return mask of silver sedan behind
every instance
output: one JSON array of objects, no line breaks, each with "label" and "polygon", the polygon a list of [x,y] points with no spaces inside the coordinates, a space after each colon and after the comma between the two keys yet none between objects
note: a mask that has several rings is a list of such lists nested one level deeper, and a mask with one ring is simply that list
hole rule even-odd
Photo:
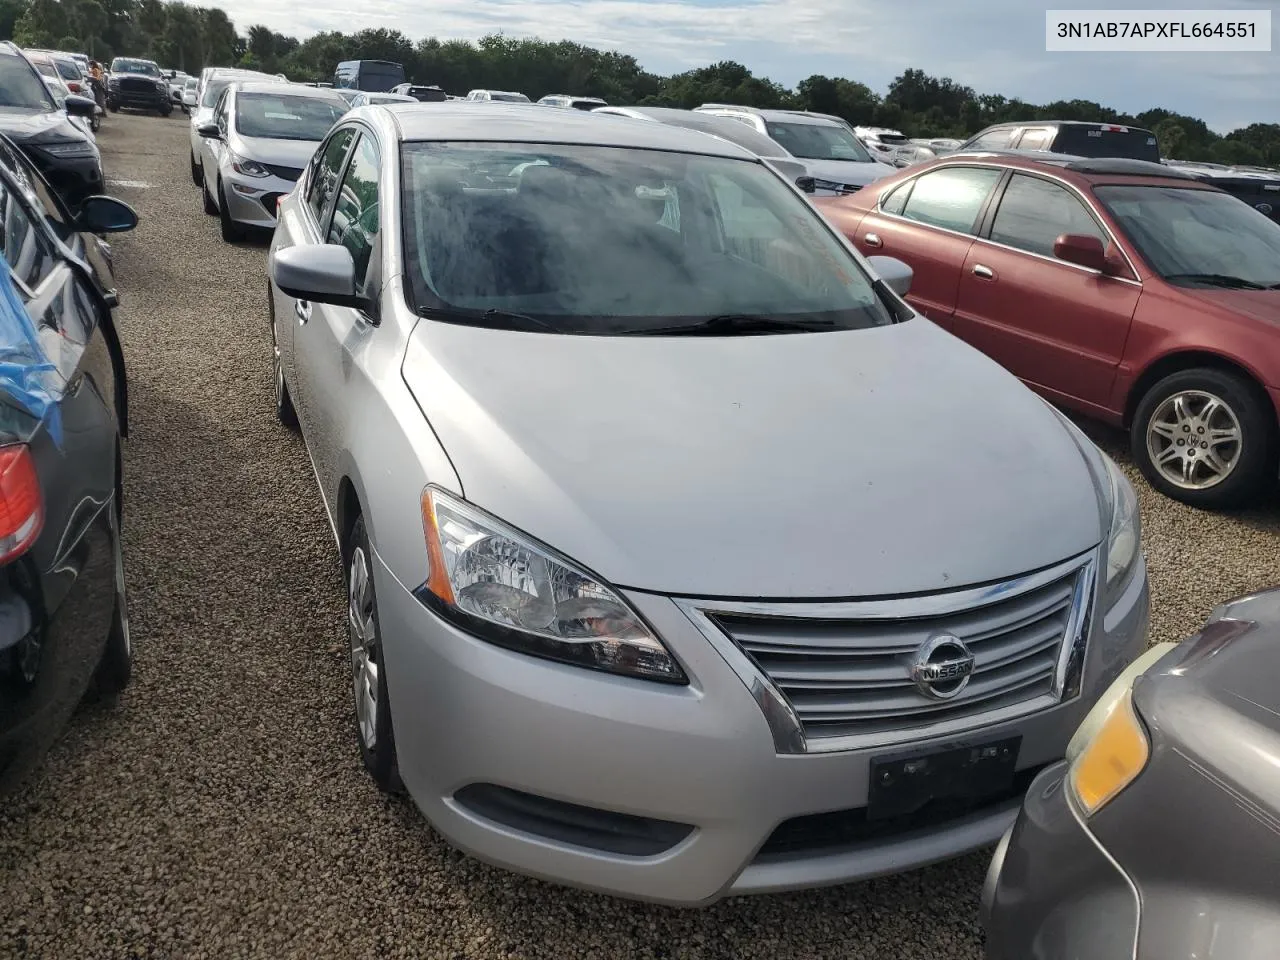
[{"label": "silver sedan behind", "polygon": [[693,906],[727,895],[827,885],[911,868],[997,841],[1036,772],[1063,757],[1071,734],[1094,700],[1146,644],[1148,597],[1135,494],[1117,467],[1063,418],[994,363],[915,314],[902,299],[910,274],[899,261],[862,259],[793,186],[747,151],[720,138],[663,124],[511,104],[365,106],[342,118],[283,204],[269,259],[277,414],[301,427],[346,572],[358,749],[379,786],[406,790],[446,839],[488,861],[523,872],[625,896]]},{"label": "silver sedan behind", "polygon": [[344,98],[331,91],[280,83],[239,82],[228,85],[214,108],[212,120],[196,129],[201,141],[202,190],[205,213],[219,215],[223,239],[230,242],[243,238],[247,227],[274,229],[279,198],[290,192],[316,147],[349,106]]}]

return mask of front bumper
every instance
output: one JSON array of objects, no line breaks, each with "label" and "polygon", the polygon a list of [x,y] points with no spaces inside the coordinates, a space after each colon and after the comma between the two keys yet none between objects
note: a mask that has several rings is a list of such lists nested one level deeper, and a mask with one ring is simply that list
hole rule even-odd
[{"label": "front bumper", "polygon": [[221,172],[229,215],[232,220],[243,225],[266,229],[274,229],[277,221],[277,199],[293,190],[296,182],[272,175],[264,178],[254,178],[235,173],[225,163]]},{"label": "front bumper", "polygon": [[126,89],[108,87],[107,100],[111,103],[127,108],[142,109],[162,109],[172,103],[168,90],[155,89],[150,91],[137,89]]},{"label": "front bumper", "polygon": [[1019,818],[998,847],[989,868],[981,904],[981,919],[987,935],[986,960],[1024,960],[1029,957],[1056,958],[1125,958],[1133,956],[1139,923],[1138,897],[1128,878],[1092,837],[1069,800],[1065,780],[1067,765],[1065,760],[1044,770],[1032,783]]},{"label": "front bumper", "polygon": [[[995,842],[1014,820],[1021,794],[1011,794],[949,820],[909,823],[894,831],[865,820],[871,759],[887,752],[882,748],[779,756],[762,705],[671,598],[629,591],[626,597],[657,630],[694,679],[684,688],[608,676],[512,653],[464,633],[428,611],[378,558],[375,579],[400,770],[409,792],[434,827],[454,845],[492,864],[545,879],[637,899],[684,906],[705,905],[727,895],[781,891],[842,883],[902,871],[962,854]],[[1072,702],[979,731],[983,740],[1021,734],[1018,784],[1024,787],[1036,770],[1059,759],[1082,716],[1121,668],[1146,645],[1148,599],[1144,569],[1107,619],[1095,618],[1083,693]],[[623,814],[656,825],[651,835],[668,836],[637,855],[583,842],[581,831],[546,828],[471,797],[490,788],[539,801],[551,819]],[[949,746],[953,741],[932,741],[910,746]]]}]

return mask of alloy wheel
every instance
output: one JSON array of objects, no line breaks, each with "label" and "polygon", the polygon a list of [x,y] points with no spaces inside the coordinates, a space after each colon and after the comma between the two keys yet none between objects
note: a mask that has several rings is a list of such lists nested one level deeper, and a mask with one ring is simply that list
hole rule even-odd
[{"label": "alloy wheel", "polygon": [[352,552],[348,571],[349,621],[349,634],[355,705],[359,733],[364,747],[371,752],[376,745],[377,736],[379,675],[379,657],[377,629],[374,617],[374,601],[367,556],[363,546],[356,546]]},{"label": "alloy wheel", "polygon": [[1163,478],[1175,486],[1187,490],[1204,490],[1218,485],[1230,475],[1238,463],[1243,449],[1241,425],[1235,411],[1220,397],[1202,390],[1185,390],[1168,397],[1153,412],[1148,422],[1146,442],[1149,459]]},{"label": "alloy wheel", "polygon": [[278,411],[282,411],[284,407],[285,384],[280,350],[276,333],[276,327],[274,317],[272,323],[273,375],[276,407]]}]

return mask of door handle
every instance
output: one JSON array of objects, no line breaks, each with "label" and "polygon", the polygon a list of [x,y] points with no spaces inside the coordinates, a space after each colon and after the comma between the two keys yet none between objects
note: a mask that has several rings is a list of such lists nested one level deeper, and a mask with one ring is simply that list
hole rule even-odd
[{"label": "door handle", "polygon": [[299,325],[305,325],[311,316],[312,306],[309,301],[301,300],[296,300],[294,307],[294,311],[298,319]]},{"label": "door handle", "polygon": [[990,268],[981,264],[975,264],[972,269],[974,275],[984,279],[993,280],[995,276],[994,271]]},{"label": "door handle", "polygon": [[883,245],[881,238],[876,233],[868,233],[864,238],[864,242],[867,246],[875,248],[881,248]]}]

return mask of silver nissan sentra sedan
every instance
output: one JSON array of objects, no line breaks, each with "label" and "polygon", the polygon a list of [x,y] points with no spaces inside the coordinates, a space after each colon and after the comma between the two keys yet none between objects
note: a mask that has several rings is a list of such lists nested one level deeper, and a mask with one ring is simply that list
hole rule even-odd
[{"label": "silver nissan sentra sedan", "polygon": [[902,300],[910,272],[892,259],[870,264],[832,230],[792,185],[734,143],[678,127],[520,105],[453,103],[359,107],[337,123],[283,204],[268,263],[276,404],[282,422],[300,426],[346,571],[356,729],[363,761],[382,789],[406,789],[433,825],[457,847],[509,869],[613,894],[679,905],[703,905],[725,895],[814,887],[899,871],[994,843],[1012,822],[1027,782],[1058,759],[1092,702],[1146,645],[1148,586],[1134,492],[1120,470],[1059,414],[991,361],[916,314]]}]

